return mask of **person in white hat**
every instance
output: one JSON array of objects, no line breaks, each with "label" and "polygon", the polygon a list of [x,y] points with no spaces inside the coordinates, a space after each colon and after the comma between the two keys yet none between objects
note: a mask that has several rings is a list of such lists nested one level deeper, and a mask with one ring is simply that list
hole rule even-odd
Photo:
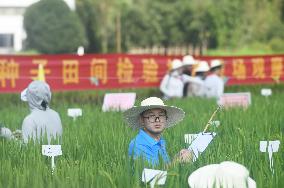
[{"label": "person in white hat", "polygon": [[197,61],[192,57],[194,56],[188,55],[187,55],[183,57],[183,61],[182,62],[184,67],[183,74],[185,74],[189,76],[192,76],[193,68],[193,66],[197,64]]},{"label": "person in white hat", "polygon": [[[190,79],[193,78],[193,69],[196,64],[197,66],[197,61],[192,57],[194,56],[188,55],[187,55],[183,57],[183,74],[185,77],[185,79],[188,78]],[[184,97],[188,96],[188,90],[190,82],[189,81],[185,81],[183,91],[183,97]]]},{"label": "person in white hat", "polygon": [[[130,143],[128,152],[129,156],[135,158],[133,159],[141,158],[145,160],[150,164],[154,166],[162,162],[168,164],[170,160],[166,150],[166,145],[165,141],[161,136],[164,130],[177,124],[184,118],[185,114],[183,110],[179,108],[173,106],[169,106],[165,105],[161,99],[156,97],[151,97],[142,101],[140,106],[135,106],[131,108],[124,112],[124,118],[130,127],[134,129],[139,129],[139,133]],[[190,151],[186,149],[184,149],[179,152],[177,159],[178,160],[187,162],[192,160],[192,155]],[[163,161],[159,161],[160,157]]]},{"label": "person in white hat", "polygon": [[172,63],[172,67],[171,71],[166,74],[163,78],[160,84],[160,91],[163,93],[164,99],[176,98],[180,98],[183,97],[183,89],[184,85],[183,76],[182,71],[183,73],[183,66],[181,61],[177,59],[174,59]]},{"label": "person in white hat", "polygon": [[204,97],[205,95],[206,89],[204,83],[204,79],[205,79],[207,74],[209,70],[209,67],[207,62],[205,61],[200,61],[198,64],[196,69],[195,70],[195,74],[194,81],[189,81],[188,89],[187,94],[187,96],[191,96]]},{"label": "person in white hat", "polygon": [[44,140],[46,135],[46,137],[49,145],[52,140],[62,136],[62,126],[60,117],[58,113],[50,108],[49,105],[51,98],[51,93],[49,85],[45,82],[41,81],[34,81],[29,84],[28,88],[24,90],[21,94],[21,99],[29,104],[30,109],[31,113],[23,119],[22,128],[22,133],[23,141],[26,143],[31,140],[36,141],[36,140],[40,141]]},{"label": "person in white hat", "polygon": [[207,76],[204,82],[205,85],[207,89],[206,94],[207,97],[210,98],[219,98],[224,92],[224,82],[222,78],[221,79],[222,62],[219,60],[213,60],[211,61],[210,70],[210,75]]},{"label": "person in white hat", "polygon": [[249,172],[246,168],[246,167],[242,165],[235,162],[230,161],[226,161],[219,164],[213,164],[202,167],[196,170],[190,175],[188,179],[188,183],[190,188],[256,188],[256,183],[253,179],[249,177]]}]

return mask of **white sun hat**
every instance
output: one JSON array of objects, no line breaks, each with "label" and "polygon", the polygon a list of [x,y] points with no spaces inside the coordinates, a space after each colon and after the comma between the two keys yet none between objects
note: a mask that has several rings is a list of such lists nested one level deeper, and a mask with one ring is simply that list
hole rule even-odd
[{"label": "white sun hat", "polygon": [[187,55],[183,57],[183,66],[190,65],[194,65],[198,63],[194,60],[193,56],[189,55]]},{"label": "white sun hat", "polygon": [[184,118],[185,114],[185,112],[181,109],[173,106],[169,106],[165,105],[163,101],[160,98],[156,97],[150,97],[142,101],[140,106],[135,106],[127,110],[123,113],[125,120],[128,124],[128,125],[134,129],[138,129],[143,127],[143,126],[140,121],[140,114],[147,110],[152,109],[158,108],[163,109],[166,111],[167,117],[166,128],[173,126],[179,122]]},{"label": "white sun hat", "polygon": [[205,61],[200,61],[197,66],[195,70],[195,72],[205,72],[209,71],[209,67],[207,62]]},{"label": "white sun hat", "polygon": [[188,179],[188,183],[191,188],[196,188],[194,187],[203,188],[212,187],[221,188],[219,187],[226,188],[241,188],[245,187],[252,188],[256,188],[256,183],[253,179],[249,177],[249,172],[246,167],[242,165],[232,161],[225,161],[219,164],[213,164],[204,166],[196,170],[190,175]]},{"label": "white sun hat", "polygon": [[201,167],[193,172],[188,178],[188,183],[190,188],[203,188],[214,187],[215,181],[215,173],[219,166],[219,164],[211,164],[209,165],[208,165]]},{"label": "white sun hat", "polygon": [[171,66],[171,70],[174,70],[182,67],[183,66],[182,61],[178,59],[174,59],[171,64],[172,68]]},{"label": "white sun hat", "polygon": [[222,66],[222,62],[220,60],[216,59],[215,59],[211,61],[210,67],[211,69],[219,66]]}]

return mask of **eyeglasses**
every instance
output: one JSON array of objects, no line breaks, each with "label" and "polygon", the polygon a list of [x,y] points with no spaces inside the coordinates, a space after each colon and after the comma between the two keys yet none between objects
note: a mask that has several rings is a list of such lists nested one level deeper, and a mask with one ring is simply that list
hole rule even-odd
[{"label": "eyeglasses", "polygon": [[163,123],[166,122],[168,117],[165,115],[161,115],[157,116],[153,115],[152,115],[145,117],[144,115],[143,118],[147,118],[149,122],[153,123],[156,122],[157,119],[159,119],[159,122]]}]

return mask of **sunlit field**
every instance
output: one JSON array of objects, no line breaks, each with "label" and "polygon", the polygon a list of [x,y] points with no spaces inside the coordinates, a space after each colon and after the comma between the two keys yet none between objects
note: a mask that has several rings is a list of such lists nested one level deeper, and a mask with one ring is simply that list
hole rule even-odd
[{"label": "sunlit field", "polygon": [[[11,187],[104,187],[150,187],[142,183],[140,179],[142,172],[142,163],[134,165],[128,157],[128,145],[130,141],[137,133],[126,125],[120,112],[102,112],[103,91],[89,91],[83,92],[54,93],[50,107],[60,113],[63,125],[62,156],[56,157],[56,171],[51,174],[51,162],[49,158],[41,154],[41,145],[23,145],[15,141],[0,140],[0,187],[6,188]],[[252,105],[247,109],[238,108],[223,110],[216,115],[215,120],[219,120],[222,124],[217,128],[210,127],[210,131],[215,131],[217,136],[197,161],[191,164],[179,164],[166,169],[161,166],[157,169],[168,170],[168,176],[164,187],[188,187],[187,178],[196,169],[205,165],[230,160],[243,164],[249,169],[250,175],[257,183],[257,187],[270,188],[284,187],[284,153],[283,144],[284,122],[284,85],[269,85],[265,86],[228,87],[226,92],[245,91],[252,91]],[[211,115],[217,106],[216,101],[196,98],[188,98],[165,101],[167,105],[172,105],[182,108],[186,113],[185,119],[176,126],[168,129],[163,134],[167,142],[167,150],[171,158],[181,149],[189,146],[184,143],[184,134],[191,133],[197,133],[202,131]],[[19,95],[13,94],[1,94],[0,99],[1,103],[0,110],[0,123],[13,130],[21,128],[21,124],[24,118],[29,112],[28,105],[20,101]],[[268,154],[259,152],[259,140],[281,140],[279,152],[273,154],[275,171],[273,175],[269,168]],[[129,90],[137,92],[137,98],[136,105],[139,105],[140,101],[149,96],[160,96],[159,90],[154,89],[145,90]],[[67,108],[81,107],[84,115],[75,121],[67,115]],[[272,96],[266,98],[260,95],[261,87],[270,87],[273,92]],[[118,92],[117,89],[110,92]]]}]

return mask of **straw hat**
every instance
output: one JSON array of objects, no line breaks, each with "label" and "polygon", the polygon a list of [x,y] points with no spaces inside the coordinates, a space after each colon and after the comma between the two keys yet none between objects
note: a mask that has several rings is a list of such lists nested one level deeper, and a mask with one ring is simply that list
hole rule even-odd
[{"label": "straw hat", "polygon": [[216,60],[212,60],[210,65],[210,69],[220,66],[222,66],[222,62],[220,60],[214,59]]},{"label": "straw hat", "polygon": [[185,114],[185,112],[181,109],[173,106],[169,106],[165,105],[163,101],[159,98],[155,97],[150,97],[142,101],[140,106],[135,106],[127,110],[123,113],[125,119],[129,126],[133,128],[134,129],[138,129],[143,127],[143,126],[140,121],[140,114],[146,110],[158,108],[163,109],[166,111],[168,119],[166,124],[166,128],[173,126],[179,122],[184,118]]},{"label": "straw hat", "polygon": [[225,161],[219,164],[213,164],[204,166],[198,169],[191,174],[188,179],[188,183],[191,188],[196,187],[202,188],[213,187],[213,186],[217,188],[221,187],[224,188],[232,188],[230,187],[241,188],[246,187],[247,184],[249,188],[256,188],[256,184],[254,180],[253,179],[249,177],[249,172],[246,168],[246,167],[238,163],[231,161]]},{"label": "straw hat", "polygon": [[187,55],[183,57],[183,66],[190,65],[194,65],[198,63],[194,60],[193,56],[189,55]]},{"label": "straw hat", "polygon": [[183,66],[182,61],[178,59],[174,59],[171,64],[172,67],[171,70],[174,70],[182,67]]},{"label": "straw hat", "polygon": [[195,68],[195,72],[205,72],[209,71],[209,67],[207,62],[205,61],[200,61],[199,64],[198,63],[196,70]]}]

